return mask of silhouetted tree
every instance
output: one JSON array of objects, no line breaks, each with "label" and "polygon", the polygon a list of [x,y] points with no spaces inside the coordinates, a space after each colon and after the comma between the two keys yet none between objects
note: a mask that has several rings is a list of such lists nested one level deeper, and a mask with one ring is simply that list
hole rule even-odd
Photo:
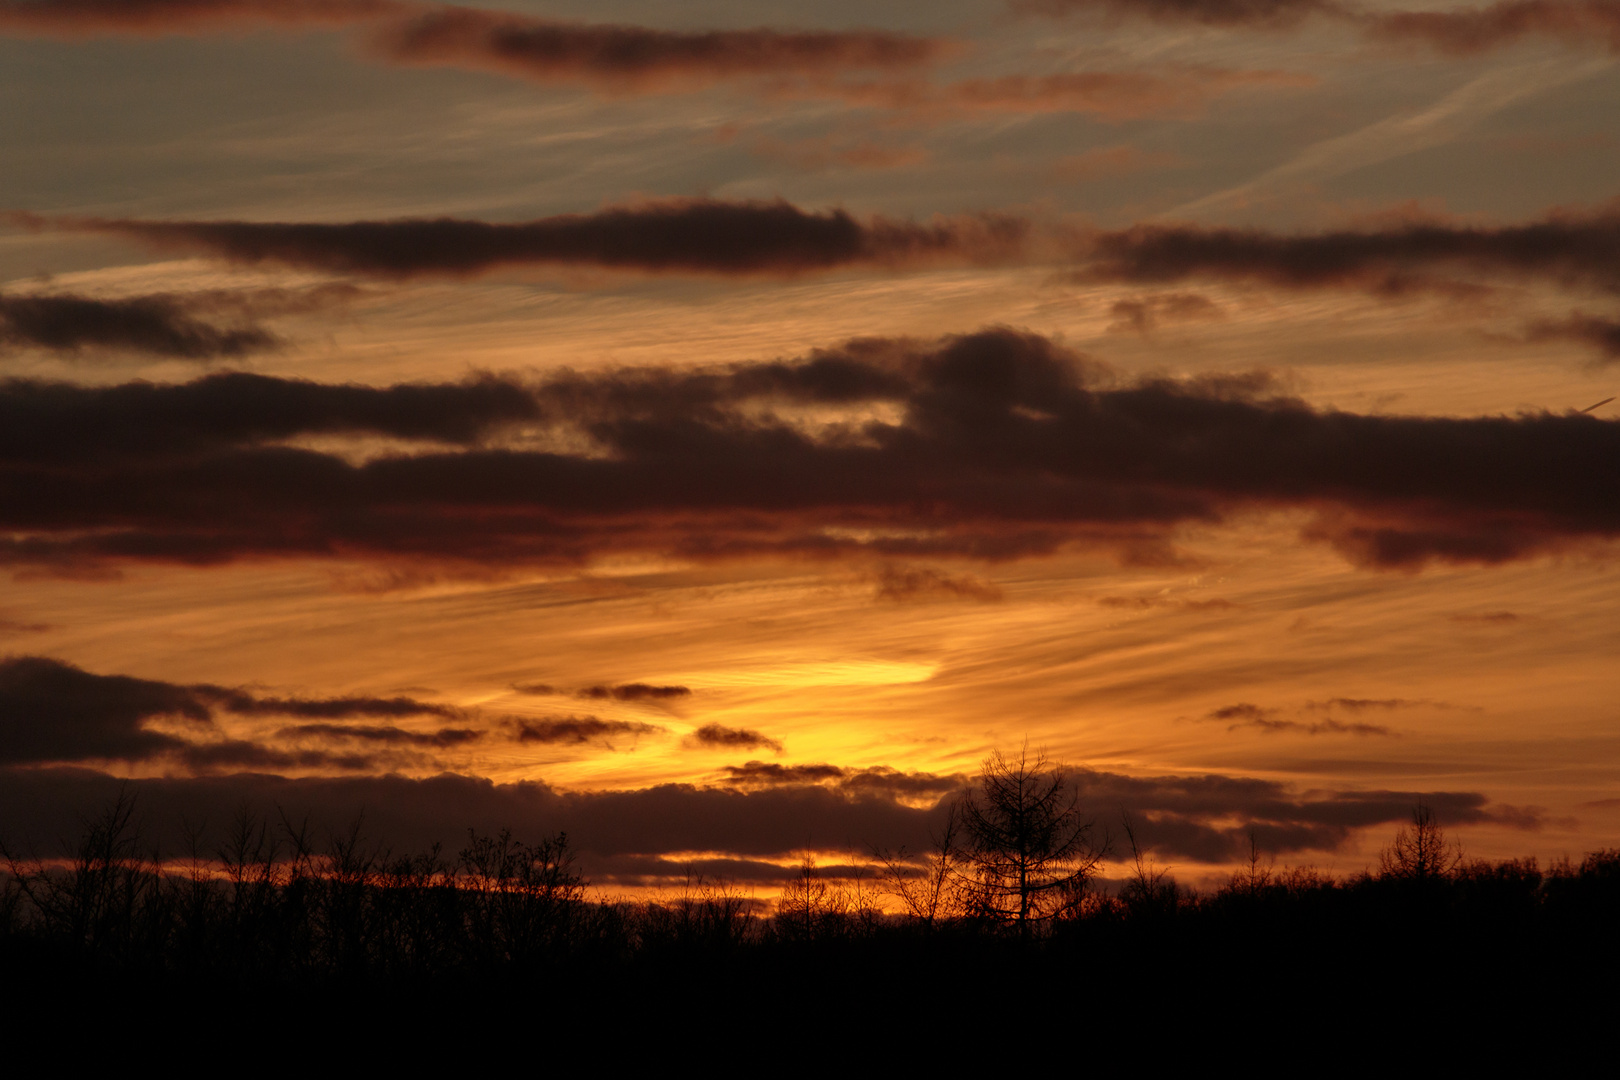
[{"label": "silhouetted tree", "polygon": [[1122,826],[1132,852],[1133,868],[1120,892],[1120,900],[1133,917],[1143,918],[1174,914],[1181,900],[1181,890],[1167,869],[1155,866],[1150,853],[1145,853],[1138,843],[1133,825],[1128,813],[1122,812]]},{"label": "silhouetted tree", "polygon": [[124,791],[96,820],[86,823],[85,833],[62,871],[54,871],[38,858],[20,860],[8,849],[0,848],[20,896],[32,909],[44,930],[87,959],[109,960],[128,959],[141,931],[150,929],[150,918],[157,908],[161,883],[159,857],[145,853],[134,817],[136,808],[134,796]]},{"label": "silhouetted tree", "polygon": [[932,929],[937,921],[961,914],[960,859],[958,849],[960,809],[952,804],[941,832],[932,837],[933,845],[918,866],[903,847],[897,852],[874,848],[874,854],[884,864],[884,889],[901,902],[908,916],[927,929]]},{"label": "silhouetted tree", "polygon": [[642,907],[639,920],[642,943],[656,947],[671,947],[713,955],[731,951],[748,941],[756,927],[749,900],[740,889],[727,881],[708,879],[695,872],[690,873],[679,896],[670,901],[649,902]]},{"label": "silhouetted tree", "polygon": [[985,759],[978,782],[959,802],[968,895],[972,911],[980,917],[1017,927],[1021,936],[1029,937],[1035,924],[1078,911],[1087,883],[1105,854],[1108,844],[1093,841],[1093,822],[1080,812],[1077,794],[1062,769],[1048,763],[1042,751],[1031,761],[1025,748],[1015,760],[995,751]]},{"label": "silhouetted tree", "polygon": [[461,872],[457,884],[466,902],[470,939],[484,944],[491,961],[529,961],[563,939],[584,898],[586,883],[577,869],[564,832],[531,846],[516,841],[508,829],[492,837],[470,831],[470,845],[460,855]]},{"label": "silhouetted tree", "polygon": [[776,927],[778,934],[789,939],[806,940],[837,935],[843,931],[852,907],[847,891],[829,883],[818,873],[814,858],[807,854],[802,861],[799,874],[788,882],[777,902]]},{"label": "silhouetted tree", "polygon": [[1380,876],[1387,879],[1424,883],[1429,883],[1448,878],[1458,866],[1462,858],[1460,850],[1448,842],[1432,811],[1426,804],[1419,802],[1413,811],[1411,827],[1401,827],[1390,845],[1383,850],[1380,861]]},{"label": "silhouetted tree", "polygon": [[1274,883],[1274,857],[1268,861],[1262,858],[1255,831],[1252,827],[1249,831],[1249,856],[1244,866],[1232,876],[1222,892],[1244,896],[1251,900],[1257,899],[1271,889]]}]

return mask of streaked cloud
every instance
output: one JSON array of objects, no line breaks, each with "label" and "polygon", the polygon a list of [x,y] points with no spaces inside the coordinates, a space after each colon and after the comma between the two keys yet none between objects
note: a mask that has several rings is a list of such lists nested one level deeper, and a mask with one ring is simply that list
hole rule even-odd
[{"label": "streaked cloud", "polygon": [[790,275],[849,267],[893,268],[1006,262],[1021,255],[1029,227],[1020,219],[1006,216],[946,217],[920,222],[875,217],[862,221],[842,209],[810,213],[784,202],[734,202],[696,199],[664,201],[508,224],[452,219],[408,219],[327,224],[22,218],[32,226],[101,232],[124,236],[159,249],[199,251],[240,264],[276,263],[332,272],[394,278],[430,275],[469,276],[500,268],[529,265],[576,265],[633,271],[731,276]]},{"label": "streaked cloud", "polygon": [[951,47],[945,42],[880,31],[790,31],[765,28],[738,30],[676,31],[626,25],[569,23],[472,8],[438,7],[380,28],[369,37],[369,51],[391,63],[486,70],[544,83],[579,82],[597,84],[618,92],[702,85],[728,78],[814,74],[869,69],[890,70],[916,68],[939,58]]}]

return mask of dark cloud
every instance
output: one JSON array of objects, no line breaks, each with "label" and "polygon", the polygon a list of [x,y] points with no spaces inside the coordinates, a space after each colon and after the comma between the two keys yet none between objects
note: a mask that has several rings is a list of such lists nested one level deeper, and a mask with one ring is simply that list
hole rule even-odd
[{"label": "dark cloud", "polygon": [[337,829],[363,814],[367,834],[400,850],[422,850],[437,842],[452,850],[465,843],[468,827],[491,833],[507,826],[527,841],[565,830],[589,871],[613,858],[642,855],[657,856],[696,851],[725,852],[742,859],[781,858],[805,848],[863,850],[868,839],[890,847],[925,848],[936,811],[812,786],[743,791],[670,784],[630,791],[564,792],[536,782],[506,784],[449,774],[418,780],[400,776],[290,779],[266,774],[124,781],[84,769],[0,769],[0,818],[8,843],[52,844],[58,837],[76,835],[81,817],[127,789],[156,841],[179,841],[181,822],[227,823],[246,805],[263,813]]},{"label": "dark cloud", "polygon": [[1601,45],[1612,51],[1620,51],[1620,5],[1611,0],[1505,0],[1479,8],[1459,7],[1448,10],[1398,11],[1359,16],[1369,35],[1384,40],[1421,42],[1446,53],[1463,55],[1479,53],[1506,46],[1529,37],[1550,37],[1581,46]]},{"label": "dark cloud", "polygon": [[940,775],[917,771],[908,772],[885,766],[874,766],[858,769],[848,769],[839,785],[840,790],[857,795],[881,795],[887,798],[915,801],[930,801],[958,793],[968,786],[970,778],[959,774]]},{"label": "dark cloud", "polygon": [[1298,724],[1298,729],[1309,735],[1328,734],[1345,734],[1361,736],[1398,736],[1399,733],[1387,726],[1362,722],[1348,722],[1331,719]]},{"label": "dark cloud", "polygon": [[[655,369],[562,374],[534,387],[498,380],[374,389],[227,375],[177,386],[80,387],[17,380],[0,386],[0,562],[43,572],[88,574],[134,560],[204,565],[246,558],[347,558],[476,566],[575,565],[623,551],[711,561],[744,557],[1021,558],[1076,547],[1112,548],[1128,560],[1173,560],[1176,529],[1249,510],[1309,510],[1304,537],[1330,544],[1360,566],[1415,569],[1431,562],[1492,564],[1607,541],[1620,534],[1620,422],[1574,413],[1465,418],[1355,414],[1319,409],[1277,394],[1262,377],[1121,382],[1099,366],[1039,336],[998,329],[931,342],[862,339],[802,360],[689,371]],[[362,462],[281,443],[315,431],[458,440],[465,446],[391,453]],[[859,405],[887,402],[889,419],[858,418],[808,429],[777,413],[786,407]],[[511,436],[515,417],[528,417],[522,436],[574,449],[535,449]]]},{"label": "dark cloud", "polygon": [[1359,722],[1336,721],[1330,717],[1324,721],[1292,721],[1281,715],[1281,709],[1261,709],[1251,704],[1238,704],[1211,712],[1204,719],[1226,722],[1226,730],[1233,732],[1241,727],[1249,727],[1270,736],[1283,732],[1298,733],[1298,735],[1395,735],[1396,731],[1382,724],[1363,724]]},{"label": "dark cloud", "polygon": [[784,202],[733,202],[693,199],[649,203],[507,224],[453,219],[406,219],[329,224],[71,219],[47,220],[20,214],[16,219],[29,225],[113,233],[159,248],[199,251],[242,264],[277,263],[332,272],[398,278],[426,275],[466,276],[512,266],[537,265],[588,266],[640,272],[737,276],[796,274],[856,266],[886,267],[1005,262],[1018,256],[1028,232],[1027,223],[1017,218],[991,216],[942,218],[923,223],[882,218],[861,221],[844,211],[807,212]]},{"label": "dark cloud", "polygon": [[1527,331],[1527,340],[1533,343],[1554,340],[1570,340],[1588,345],[1596,351],[1600,363],[1606,364],[1620,361],[1620,319],[1591,315],[1577,311],[1560,320],[1542,320],[1531,324]]},{"label": "dark cloud", "polygon": [[377,770],[382,764],[375,755],[355,753],[342,754],[319,750],[284,750],[245,740],[228,739],[214,742],[189,743],[177,749],[170,757],[199,772],[212,772],[248,770],[295,770],[318,769],[364,772]]},{"label": "dark cloud", "polygon": [[1086,246],[1077,275],[1084,280],[1163,284],[1188,280],[1251,281],[1279,288],[1354,288],[1390,295],[1437,288],[1455,291],[1452,275],[1533,277],[1573,286],[1620,291],[1620,214],[1607,211],[1589,214],[1556,214],[1536,223],[1491,227],[1420,221],[1373,228],[1309,234],[1284,234],[1255,229],[1210,228],[1193,225],[1145,225],[1094,234]]},{"label": "dark cloud", "polygon": [[[1205,715],[1204,720],[1227,723],[1229,732],[1249,727],[1266,734],[1293,733],[1309,735],[1340,734],[1363,736],[1397,736],[1396,732],[1386,726],[1353,721],[1347,722],[1330,717],[1305,721],[1286,717],[1282,709],[1246,703],[1238,703],[1213,710]],[[1336,698],[1325,704],[1312,702],[1305,705],[1306,710],[1327,710],[1337,707],[1356,712],[1371,708],[1394,708],[1426,703],[1415,703],[1395,700],[1387,702]]]},{"label": "dark cloud", "polygon": [[1452,621],[1463,622],[1476,622],[1498,624],[1514,623],[1522,620],[1523,616],[1510,611],[1497,611],[1474,614],[1457,614],[1450,617]]},{"label": "dark cloud", "polygon": [[87,349],[128,351],[191,360],[205,360],[238,357],[278,346],[280,340],[259,326],[225,328],[206,322],[189,313],[183,299],[162,295],[106,300],[67,294],[48,295],[0,296],[0,345],[35,347],[75,354]]},{"label": "dark cloud", "polygon": [[348,725],[325,723],[314,723],[285,727],[277,732],[278,737],[290,739],[312,738],[325,740],[346,741],[426,748],[449,748],[481,740],[486,733],[472,728],[443,728],[430,732],[415,732],[390,725]]},{"label": "dark cloud", "polygon": [[1278,710],[1265,708],[1249,703],[1239,703],[1214,709],[1206,715],[1206,719],[1221,721],[1242,721],[1247,722],[1260,720],[1276,713]]},{"label": "dark cloud", "polygon": [[[927,849],[949,794],[919,806],[874,788],[798,783],[710,788],[674,784],[626,791],[564,792],[536,782],[505,784],[451,774],[416,780],[401,776],[285,778],[261,774],[124,781],[86,769],[11,769],[0,771],[0,815],[10,843],[48,844],[77,832],[82,818],[127,789],[154,839],[176,848],[184,822],[224,824],[243,807],[337,829],[363,814],[367,834],[400,850],[422,850],[437,842],[455,850],[471,827],[488,833],[509,826],[519,838],[533,839],[565,830],[590,873],[629,856],[661,858],[688,852],[720,852],[741,860],[781,860],[803,850]],[[1448,829],[1480,824],[1533,829],[1542,821],[1536,810],[1495,805],[1473,792],[1299,791],[1276,781],[1227,776],[1137,777],[1081,769],[1070,772],[1084,803],[1102,825],[1128,810],[1140,842],[1161,857],[1197,862],[1234,862],[1248,855],[1251,828],[1261,849],[1277,854],[1339,850],[1362,829],[1403,825],[1420,797]]]},{"label": "dark cloud", "polygon": [[154,35],[205,32],[247,24],[318,25],[343,25],[411,11],[413,5],[392,0],[0,0],[0,32],[40,34],[65,37],[113,34]]},{"label": "dark cloud", "polygon": [[64,762],[97,759],[140,760],[184,749],[189,740],[144,728],[148,720],[171,717],[206,732],[214,727],[209,707],[186,687],[123,676],[99,676],[50,658],[25,656],[0,659],[0,763]]},{"label": "dark cloud", "polygon": [[[402,698],[353,697],[320,699],[260,697],[243,690],[205,684],[183,685],[119,675],[98,675],[49,657],[25,656],[0,659],[0,763],[52,763],[110,759],[137,761],[166,758],[198,767],[277,768],[336,765],[345,768],[371,768],[376,759],[362,755],[333,755],[320,751],[287,752],[223,737],[215,720],[216,710],[243,715],[337,718],[361,716],[462,715],[448,706]],[[168,720],[186,734],[151,729],[150,722]],[[352,738],[366,739],[364,732],[398,729],[348,729]],[[343,729],[336,725],[312,725],[333,734]]]},{"label": "dark cloud", "polygon": [[751,761],[742,766],[728,766],[723,770],[727,783],[748,786],[772,786],[786,784],[816,784],[831,780],[843,780],[848,770],[828,764],[796,765],[791,766],[757,761]]},{"label": "dark cloud", "polygon": [[1131,814],[1139,843],[1165,854],[1206,862],[1236,861],[1247,855],[1251,829],[1260,848],[1278,854],[1306,850],[1331,851],[1341,846],[1359,829],[1407,821],[1420,798],[1448,826],[1488,824],[1524,829],[1539,829],[1543,818],[1539,809],[1491,805],[1483,794],[1463,792],[1402,792],[1385,790],[1300,793],[1276,781],[1215,775],[1145,778],[1075,768],[1071,772],[1084,806],[1091,807],[1099,823],[1117,819],[1121,806]]},{"label": "dark cloud", "polygon": [[1236,609],[1240,606],[1222,598],[1200,599],[1186,599],[1157,595],[1106,595],[1098,598],[1097,603],[1106,607],[1131,610],[1143,610],[1157,608],[1171,608],[1189,611],[1224,611]]},{"label": "dark cloud", "polygon": [[[619,855],[593,860],[592,883],[597,885],[638,886],[684,886],[687,882],[701,880],[707,883],[724,883],[730,886],[780,886],[803,874],[800,861],[780,863],[754,859],[715,857],[690,858],[668,858],[652,855]],[[858,877],[872,878],[871,868],[863,866],[817,864],[816,875],[823,880]],[[772,905],[764,901],[753,901],[762,909],[760,914],[770,914]]]},{"label": "dark cloud", "polygon": [[555,745],[578,745],[592,743],[614,749],[613,738],[628,736],[633,739],[643,735],[662,734],[666,729],[657,725],[640,722],[605,720],[592,716],[570,716],[536,719],[513,718],[508,724],[511,736],[516,742]]},{"label": "dark cloud", "polygon": [[611,686],[602,684],[578,690],[576,696],[591,699],[608,699],[620,701],[667,701],[691,696],[692,691],[685,686],[675,685],[658,686],[638,682]]},{"label": "dark cloud", "polygon": [[1189,22],[1212,26],[1236,26],[1278,28],[1292,26],[1307,16],[1320,13],[1339,14],[1345,10],[1342,5],[1331,0],[1009,0],[1015,10],[1052,15],[1062,15],[1079,12],[1097,12],[1115,16],[1139,17],[1164,22]]},{"label": "dark cloud", "polygon": [[[578,265],[660,274],[787,275],[854,267],[902,268],[948,264],[996,264],[1049,257],[1061,250],[1077,281],[1160,285],[1196,280],[1257,283],[1278,288],[1356,289],[1391,297],[1436,290],[1459,296],[1477,294],[1483,282],[1504,276],[1545,280],[1568,287],[1620,291],[1620,215],[1612,210],[1556,213],[1528,224],[1487,226],[1426,219],[1312,234],[1189,225],[1148,225],[1077,235],[1008,215],[938,218],[925,222],[880,218],[860,220],[842,210],[810,212],[784,202],[732,202],[700,199],[657,202],[506,224],[454,219],[407,219],[325,224],[12,217],[28,227],[98,231],[122,235],[158,248],[199,251],[246,265],[271,262],[335,272],[395,278],[429,275],[469,275],[523,265]],[[1213,305],[1195,294],[1177,293],[1120,302],[1123,323],[1213,316]]]},{"label": "dark cloud", "polygon": [[201,34],[257,25],[357,27],[363,53],[386,64],[449,67],[500,74],[546,84],[584,84],[611,93],[656,92],[742,79],[756,84],[792,79],[811,87],[853,72],[914,70],[958,49],[950,42],[876,30],[800,31],[764,28],[686,31],[611,24],[588,24],[537,18],[506,11],[395,0],[0,0],[0,33],[70,37],[127,34],[140,35]]},{"label": "dark cloud", "polygon": [[725,784],[746,787],[756,787],[829,784],[842,791],[860,795],[877,795],[893,799],[934,801],[963,789],[969,781],[962,775],[941,775],[919,772],[903,772],[889,767],[847,768],[826,764],[784,765],[750,760],[742,766],[728,766],[723,770]]},{"label": "dark cloud", "polygon": [[231,371],[180,384],[129,383],[102,387],[23,379],[0,380],[0,469],[29,460],[44,464],[112,457],[182,460],[232,447],[261,445],[308,435],[376,436],[467,445],[520,422],[540,418],[542,405],[531,390],[508,381],[479,376],[460,383],[402,384],[384,388],[325,384]]},{"label": "dark cloud", "polygon": [[798,32],[767,29],[676,31],[630,26],[563,23],[500,12],[443,6],[410,20],[390,24],[372,36],[372,49],[393,63],[482,69],[545,83],[587,81],[617,90],[659,88],[672,84],[701,85],[728,78],[840,72],[849,70],[914,68],[938,57],[947,48],[942,42],[877,31],[833,32]]},{"label": "dark cloud", "polygon": [[464,716],[464,711],[456,707],[404,697],[387,698],[356,696],[311,699],[252,695],[246,691],[203,684],[187,688],[199,699],[238,715],[266,715],[329,719],[356,717],[400,717],[426,715],[454,718]]},{"label": "dark cloud", "polygon": [[894,564],[883,564],[875,573],[875,599],[901,603],[934,600],[974,600],[982,602],[994,602],[1003,599],[1002,591],[992,583],[970,575],[952,574],[930,567]]},{"label": "dark cloud", "polygon": [[1206,297],[1191,293],[1173,293],[1118,300],[1111,306],[1110,313],[1115,321],[1107,328],[1110,333],[1132,332],[1142,335],[1151,334],[1163,321],[1184,321],[1218,319],[1224,316],[1222,309]]},{"label": "dark cloud", "polygon": [[785,749],[781,742],[752,729],[732,728],[716,723],[710,723],[697,728],[682,741],[690,747],[712,749],[769,749],[779,754]]},{"label": "dark cloud", "polygon": [[1397,698],[1377,699],[1334,697],[1323,703],[1309,703],[1307,707],[1330,709],[1337,708],[1352,712],[1379,711],[1392,711],[1400,709],[1423,708],[1451,709],[1456,707],[1447,703],[1423,699],[1409,699]]},{"label": "dark cloud", "polygon": [[[196,33],[256,22],[327,25],[359,24],[364,53],[386,64],[482,70],[544,84],[581,84],[611,94],[664,92],[741,79],[756,92],[779,97],[829,98],[921,116],[954,116],[967,112],[1083,112],[1121,118],[1192,108],[1239,85],[1283,81],[1298,85],[1302,76],[1198,68],[1152,73],[1138,71],[1016,75],[938,85],[913,74],[960,48],[952,42],[877,30],[803,31],[763,28],[687,31],[623,25],[562,22],[503,11],[373,0],[129,0],[43,0],[34,3],[0,0],[0,31],[63,35],[122,33]],[[841,156],[857,164],[893,163],[893,154],[876,147]]]},{"label": "dark cloud", "polygon": [[548,696],[562,693],[562,691],[550,684],[540,683],[512,683],[511,689],[519,693],[538,696]]}]

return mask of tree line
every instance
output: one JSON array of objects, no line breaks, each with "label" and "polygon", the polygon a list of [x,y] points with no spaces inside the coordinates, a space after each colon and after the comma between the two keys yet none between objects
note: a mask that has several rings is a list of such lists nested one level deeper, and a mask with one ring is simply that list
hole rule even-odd
[{"label": "tree line", "polygon": [[[1218,889],[1184,889],[1138,845],[1128,816],[1113,836],[1084,814],[1064,770],[1026,753],[988,758],[976,784],[957,800],[929,852],[874,852],[880,872],[867,879],[825,878],[808,858],[774,903],[761,904],[734,886],[695,877],[665,898],[637,902],[593,900],[563,833],[526,844],[509,833],[471,834],[461,850],[396,855],[366,843],[360,824],[318,841],[307,826],[240,813],[218,847],[164,860],[141,844],[132,799],[122,798],[91,823],[66,859],[48,863],[7,850],[0,890],[0,957],[9,967],[133,973],[173,980],[200,977],[258,985],[418,981],[564,970],[623,973],[652,968],[794,963],[833,955],[858,964],[900,951],[914,963],[921,957],[1119,955],[1138,965],[1145,956],[1337,956],[1347,962],[1373,954],[1467,957],[1510,948],[1522,956],[1571,949],[1614,953],[1620,910],[1620,851],[1603,851],[1543,868],[1534,860],[1467,861],[1421,804],[1384,849],[1377,869],[1341,879],[1307,868],[1278,869],[1258,851]],[[1104,889],[1099,874],[1110,857],[1125,861],[1127,877]]]}]

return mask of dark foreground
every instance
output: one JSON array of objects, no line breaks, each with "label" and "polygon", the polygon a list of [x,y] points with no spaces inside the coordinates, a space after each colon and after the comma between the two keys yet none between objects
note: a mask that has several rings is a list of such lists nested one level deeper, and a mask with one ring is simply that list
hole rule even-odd
[{"label": "dark foreground", "polygon": [[880,914],[881,892],[803,876],[778,905],[755,906],[736,891],[697,881],[666,902],[608,903],[589,900],[561,837],[530,847],[504,836],[478,837],[455,859],[369,853],[353,833],[315,848],[297,835],[282,843],[251,821],[207,860],[150,862],[113,812],[89,830],[72,857],[48,865],[11,856],[0,894],[0,962],[18,1031],[33,1019],[101,1031],[176,1029],[225,1046],[249,1027],[293,1032],[324,1024],[410,1036],[445,1030],[498,1032],[513,1024],[579,1040],[698,1036],[739,1046],[862,1032],[933,1050],[1016,1031],[1035,1041],[1074,1040],[1101,1053],[1165,1049],[1193,1032],[1218,1033],[1223,1045],[1281,1037],[1352,1041],[1407,1027],[1432,1031],[1425,1053],[1438,1053],[1448,1024],[1517,1045],[1582,1037],[1607,1027],[1620,952],[1620,851],[1541,869],[1531,860],[1395,867],[1345,880],[1254,865],[1216,891],[1195,895],[1148,871],[1108,894],[1093,889],[1055,918],[1018,925],[945,894],[931,916]]}]

